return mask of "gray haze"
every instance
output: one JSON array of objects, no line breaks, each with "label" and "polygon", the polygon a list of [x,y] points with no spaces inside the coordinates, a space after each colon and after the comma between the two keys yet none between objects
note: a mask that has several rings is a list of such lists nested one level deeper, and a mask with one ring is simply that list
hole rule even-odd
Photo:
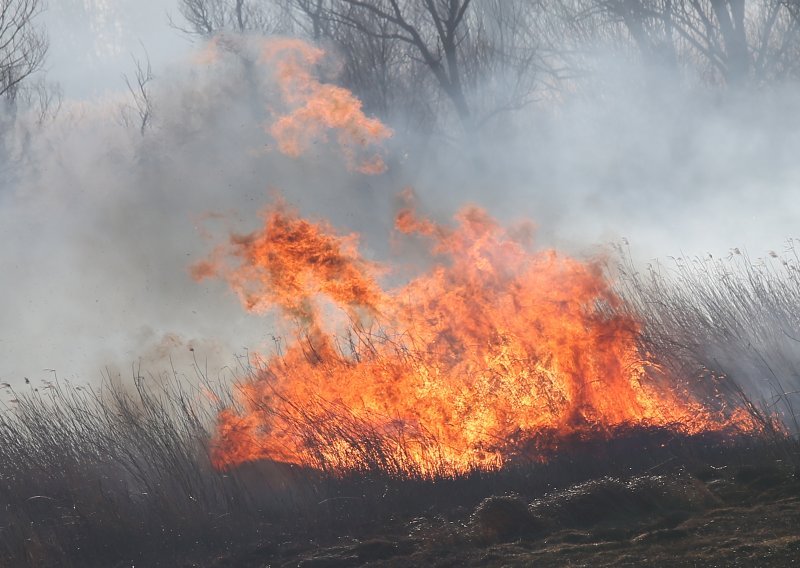
[{"label": "gray haze", "polygon": [[41,18],[50,38],[50,47],[46,67],[47,79],[59,84],[68,99],[89,99],[124,88],[123,74],[132,74],[133,57],[144,60],[148,57],[155,68],[163,71],[169,63],[187,54],[193,48],[188,38],[171,27],[168,18],[177,12],[174,2],[161,0],[51,0]]},{"label": "gray haze", "polygon": [[[568,98],[564,103],[535,105],[499,121],[475,140],[397,136],[387,145],[389,172],[375,177],[350,174],[333,148],[323,145],[298,160],[279,155],[263,127],[276,89],[267,69],[258,68],[255,79],[234,53],[213,65],[198,63],[186,38],[167,26],[164,2],[60,2],[48,17],[52,48],[47,77],[62,84],[65,99],[57,118],[40,126],[23,116],[5,137],[6,152],[0,164],[0,315],[0,381],[47,378],[55,368],[61,376],[94,381],[106,366],[124,373],[135,361],[160,372],[171,354],[181,372],[190,373],[194,354],[216,371],[246,349],[269,349],[275,329],[267,319],[247,315],[221,282],[192,282],[186,266],[204,256],[217,240],[202,237],[208,230],[221,240],[228,230],[248,231],[257,227],[257,214],[276,188],[305,214],[329,218],[339,229],[361,231],[364,254],[384,261],[391,253],[388,243],[395,195],[408,184],[414,187],[426,212],[445,220],[466,202],[479,202],[503,220],[531,218],[539,225],[540,243],[584,255],[625,236],[641,261],[683,253],[725,255],[731,247],[746,247],[755,258],[781,246],[786,238],[798,235],[800,163],[800,104],[795,87],[726,99],[647,77],[633,66],[607,76],[605,96]],[[120,75],[132,72],[130,53],[142,55],[142,42],[150,56],[156,76],[152,84],[153,122],[143,135],[131,120],[131,100]],[[208,211],[226,214],[224,220],[203,220]],[[93,5],[101,12],[82,12]]]}]

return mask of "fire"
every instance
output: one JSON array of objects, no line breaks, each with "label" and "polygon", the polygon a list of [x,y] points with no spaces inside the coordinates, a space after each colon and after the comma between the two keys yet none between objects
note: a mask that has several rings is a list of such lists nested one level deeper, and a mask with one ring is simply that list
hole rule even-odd
[{"label": "fire", "polygon": [[[264,213],[264,227],[262,231],[245,235],[232,235],[229,247],[218,247],[207,260],[191,266],[191,274],[196,280],[222,273],[237,293],[247,310],[261,313],[278,306],[289,318],[298,318],[303,326],[318,325],[319,317],[313,301],[314,296],[319,294],[327,296],[340,305],[347,307],[353,317],[358,307],[374,313],[381,302],[381,291],[374,278],[377,267],[361,259],[357,250],[357,235],[339,237],[332,234],[332,229],[323,223],[314,224],[291,213],[281,201]],[[230,251],[241,260],[239,267],[234,270],[223,269],[225,255]]]},{"label": "fire", "polygon": [[322,83],[313,75],[313,69],[323,58],[325,52],[299,39],[270,39],[264,41],[261,53],[261,62],[275,69],[275,74],[284,102],[292,108],[291,112],[278,118],[269,128],[281,152],[290,156],[297,157],[305,153],[316,143],[325,141],[329,130],[337,131],[337,142],[350,169],[365,174],[379,174],[387,169],[379,150],[381,143],[391,135],[391,130],[378,120],[364,116],[361,101],[348,90],[335,85]]},{"label": "fire", "polygon": [[[375,468],[397,475],[447,476],[475,468],[495,469],[544,441],[583,435],[611,435],[618,428],[667,427],[687,434],[748,426],[745,417],[711,410],[674,380],[667,381],[636,347],[640,324],[623,310],[598,261],[581,261],[532,246],[530,225],[506,229],[478,207],[464,207],[452,225],[441,225],[419,216],[409,201],[396,217],[397,239],[414,238],[427,243],[432,266],[401,286],[385,290],[378,281],[388,269],[360,257],[357,234],[341,235],[325,222],[311,222],[280,202],[263,212],[264,226],[249,235],[235,235],[192,269],[195,278],[220,277],[231,285],[247,310],[262,313],[269,310],[292,325],[296,335],[286,349],[267,358],[251,379],[240,386],[238,406],[221,411],[212,450],[214,463],[223,468],[263,458],[340,472]],[[331,315],[342,314],[338,326]]]},{"label": "fire", "polygon": [[[598,260],[581,261],[534,247],[530,222],[506,229],[477,206],[462,208],[452,224],[439,224],[420,216],[409,191],[395,220],[396,241],[414,240],[427,246],[429,264],[401,286],[387,287],[380,280],[398,267],[377,264],[361,257],[358,234],[341,234],[324,221],[306,220],[280,200],[263,212],[263,227],[249,234],[235,235],[190,269],[194,279],[221,278],[229,284],[249,312],[273,314],[293,333],[288,345],[265,359],[239,388],[236,404],[220,412],[211,453],[216,467],[224,468],[259,459],[301,464],[334,472],[377,470],[394,475],[443,476],[479,469],[494,470],[521,455],[540,457],[570,438],[611,436],[621,429],[658,427],[689,434],[753,427],[743,412],[710,405],[674,377],[668,377],[639,350],[640,325],[613,290]],[[268,127],[284,153],[297,157],[332,130],[351,169],[378,174],[385,166],[376,146],[391,134],[387,126],[362,114],[360,101],[347,90],[317,81],[312,71],[324,52],[298,40],[272,40],[262,43],[261,60],[273,68],[285,104],[293,109]]]},{"label": "fire", "polygon": [[367,117],[363,111],[361,101],[350,91],[337,85],[321,82],[316,75],[316,70],[324,61],[327,52],[302,40],[294,38],[246,38],[221,34],[212,38],[193,58],[196,65],[213,65],[219,63],[227,52],[250,58],[249,51],[254,45],[258,52],[257,61],[259,71],[266,71],[265,76],[276,84],[268,83],[270,90],[277,88],[279,95],[267,104],[271,120],[264,127],[274,139],[280,152],[291,157],[299,157],[309,152],[315,145],[327,143],[330,134],[335,134],[335,146],[342,155],[349,170],[366,175],[382,174],[386,168],[381,144],[392,135],[392,130],[376,118]]}]

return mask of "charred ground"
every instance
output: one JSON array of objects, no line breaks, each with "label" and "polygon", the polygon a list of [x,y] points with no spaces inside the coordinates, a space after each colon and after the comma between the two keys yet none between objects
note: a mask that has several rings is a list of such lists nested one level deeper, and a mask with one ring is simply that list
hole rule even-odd
[{"label": "charred ground", "polygon": [[50,389],[19,393],[17,422],[3,421],[4,443],[0,544],[3,564],[11,566],[290,566],[629,565],[741,566],[788,565],[798,555],[800,514],[799,449],[796,440],[775,431],[731,438],[715,433],[688,437],[663,428],[638,428],[607,437],[573,440],[544,463],[521,457],[499,471],[469,473],[446,479],[400,479],[375,470],[341,474],[264,461],[248,463],[223,473],[211,467],[201,409],[185,389],[154,387],[141,379],[130,392],[109,385],[105,392],[89,392],[56,383]]}]

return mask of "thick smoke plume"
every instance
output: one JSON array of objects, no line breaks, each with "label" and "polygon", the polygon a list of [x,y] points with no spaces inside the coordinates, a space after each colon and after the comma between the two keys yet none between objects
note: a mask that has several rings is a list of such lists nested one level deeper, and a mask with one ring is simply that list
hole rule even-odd
[{"label": "thick smoke plume", "polygon": [[[800,174],[800,115],[793,87],[721,97],[645,73],[634,64],[608,65],[596,73],[596,97],[582,90],[505,114],[476,133],[438,131],[423,138],[396,126],[393,138],[368,121],[367,130],[377,135],[377,153],[362,154],[360,131],[350,131],[343,160],[341,138],[302,140],[300,146],[286,145],[281,119],[301,107],[288,105],[281,91],[281,63],[263,55],[261,39],[227,35],[189,58],[157,72],[149,90],[152,118],[147,128],[140,128],[128,93],[111,94],[85,103],[66,101],[55,119],[41,124],[25,116],[5,120],[0,159],[0,267],[0,352],[0,379],[13,383],[50,376],[53,368],[62,376],[94,381],[104,368],[127,375],[131,362],[156,372],[168,368],[170,355],[180,373],[190,373],[192,359],[219,370],[248,348],[269,349],[277,331],[268,320],[245,314],[220,282],[193,282],[186,267],[205,257],[212,245],[206,237],[256,229],[258,212],[277,191],[304,215],[327,218],[339,230],[361,233],[361,254],[376,261],[392,253],[389,235],[397,193],[412,184],[427,214],[446,220],[466,202],[476,202],[501,220],[534,219],[540,242],[579,253],[596,252],[595,246],[628,237],[637,261],[679,253],[724,255],[733,246],[748,247],[755,258],[780,245],[795,232],[799,206],[793,197]],[[335,91],[336,55],[313,49],[315,87]],[[342,128],[335,120],[325,128]]]}]

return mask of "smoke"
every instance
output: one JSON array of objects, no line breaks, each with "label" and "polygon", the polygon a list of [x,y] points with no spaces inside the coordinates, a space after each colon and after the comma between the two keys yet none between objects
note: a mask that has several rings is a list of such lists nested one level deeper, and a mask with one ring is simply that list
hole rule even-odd
[{"label": "smoke", "polygon": [[[55,369],[66,376],[98,377],[105,365],[130,363],[149,353],[155,353],[165,334],[179,335],[184,341],[218,339],[223,347],[213,350],[231,359],[244,348],[272,344],[269,324],[243,315],[236,300],[219,287],[199,285],[191,280],[186,268],[211,246],[202,237],[217,224],[228,230],[250,226],[276,187],[313,212],[345,210],[336,204],[357,202],[361,184],[341,163],[335,148],[322,144],[306,163],[279,154],[264,127],[268,105],[278,103],[269,74],[253,65],[244,53],[228,54],[229,58],[213,66],[187,61],[169,71],[169,79],[159,82],[152,92],[153,126],[143,134],[121,117],[131,115],[124,93],[88,103],[65,103],[56,120],[41,127],[22,118],[7,136],[0,218],[4,236],[0,251],[3,267],[0,335],[5,356],[0,374],[8,382],[50,373],[41,369]],[[230,214],[223,220],[208,219],[207,212]]]},{"label": "smoke", "polygon": [[177,58],[186,56],[194,49],[188,38],[170,27],[168,18],[175,15],[175,6],[168,6],[161,0],[59,0],[48,4],[38,20],[49,36],[51,45],[46,62],[48,80],[60,85],[68,97],[89,100],[121,87],[120,75],[129,71],[132,53],[137,58],[149,58],[155,68],[162,69]]},{"label": "smoke", "polygon": [[361,248],[367,258],[380,260],[391,254],[390,230],[397,192],[413,185],[424,209],[435,218],[447,219],[467,201],[479,204],[504,221],[530,217],[538,226],[538,242],[581,253],[627,236],[639,260],[679,253],[724,255],[732,246],[746,247],[757,257],[794,235],[800,206],[792,196],[800,176],[800,114],[792,86],[725,97],[643,72],[633,65],[607,72],[596,95],[580,89],[556,102],[545,102],[499,116],[475,137],[443,132],[426,137],[397,133],[385,143],[388,172],[374,176],[350,172],[335,141],[315,141],[299,158],[282,155],[268,128],[283,102],[270,66],[257,58],[259,39],[230,37],[216,58],[189,56],[157,70],[149,92],[154,118],[142,135],[128,92],[110,93],[83,103],[66,100],[57,118],[42,125],[22,116],[4,133],[0,167],[0,291],[0,380],[14,382],[48,376],[53,368],[62,376],[93,381],[104,368],[124,369],[136,361],[158,373],[172,359],[187,366],[197,358],[213,370],[234,364],[236,354],[248,348],[270,350],[276,331],[269,320],[246,314],[221,282],[192,282],[187,267],[205,256],[219,238],[230,231],[247,232],[258,226],[257,213],[277,190],[303,214],[329,219],[335,228],[362,233]]},{"label": "smoke", "polygon": [[800,125],[795,84],[725,96],[649,74],[631,63],[625,76],[610,75],[595,96],[574,96],[557,105],[545,105],[519,111],[472,141],[445,169],[433,166],[414,184],[427,199],[447,203],[465,200],[480,202],[501,218],[529,217],[539,225],[539,241],[576,251],[592,243],[601,244],[628,238],[639,259],[665,258],[681,254],[725,256],[734,246],[749,250],[754,258],[765,256],[769,250],[780,250],[786,240],[797,235],[796,221],[800,206],[794,197],[800,176],[800,164],[796,158],[800,142]]}]

